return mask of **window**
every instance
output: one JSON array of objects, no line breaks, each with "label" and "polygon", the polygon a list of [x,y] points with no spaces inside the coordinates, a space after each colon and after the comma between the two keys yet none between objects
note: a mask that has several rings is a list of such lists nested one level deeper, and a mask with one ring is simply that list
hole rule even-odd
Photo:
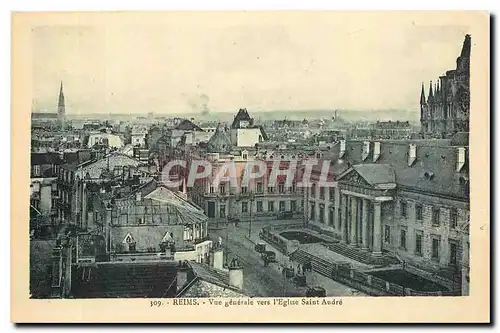
[{"label": "window", "polygon": [[421,256],[422,256],[422,240],[423,236],[422,232],[417,232],[416,235],[415,250],[415,254]]},{"label": "window", "polygon": [[140,224],[144,224],[144,218],[142,217],[138,218],[137,219],[137,223]]},{"label": "window", "polygon": [[278,187],[279,191],[279,193],[283,193],[285,192],[285,188],[284,183],[279,183]]},{"label": "window", "polygon": [[312,184],[311,189],[311,197],[315,197],[316,193],[316,184]]},{"label": "window", "polygon": [[225,218],[226,216],[226,206],[224,205],[220,205],[220,214],[219,214],[221,218]]},{"label": "window", "polygon": [[41,172],[40,171],[40,165],[34,165],[34,170],[33,172],[35,176],[40,176]]},{"label": "window", "polygon": [[311,203],[310,218],[310,220],[314,220],[315,218],[315,204],[313,203]]},{"label": "window", "polygon": [[401,248],[406,250],[406,230],[402,229],[404,230],[401,230],[400,239],[400,246]]},{"label": "window", "polygon": [[332,208],[330,208],[329,213],[329,225],[333,227],[334,227],[334,209]]},{"label": "window", "polygon": [[423,206],[421,205],[417,205],[415,206],[416,220],[418,221],[422,221],[423,217]]},{"label": "window", "polygon": [[219,186],[219,191],[221,194],[225,194],[226,186],[223,184]]},{"label": "window", "polygon": [[295,200],[291,200],[290,203],[290,210],[293,212],[295,212],[297,208],[296,206],[296,202]]},{"label": "window", "polygon": [[248,204],[249,203],[245,202],[240,203],[242,204],[242,213],[248,213]]},{"label": "window", "polygon": [[452,265],[456,265],[457,263],[457,256],[458,254],[457,245],[454,241],[450,241],[449,243],[450,249],[450,264]]},{"label": "window", "polygon": [[400,204],[400,213],[403,218],[406,218],[407,216],[407,203],[403,201],[401,201]]},{"label": "window", "polygon": [[325,188],[323,187],[319,187],[320,199],[323,200],[324,200],[325,196]]},{"label": "window", "polygon": [[273,193],[274,191],[274,187],[270,186],[268,188],[268,193]]},{"label": "window", "polygon": [[241,187],[241,192],[242,194],[246,194],[247,192],[247,187],[245,186],[243,187]]},{"label": "window", "polygon": [[263,205],[262,201],[257,201],[257,212],[263,212]]},{"label": "window", "polygon": [[258,182],[257,185],[257,193],[263,193],[263,186],[262,182]]},{"label": "window", "polygon": [[281,212],[285,211],[285,201],[279,201],[279,211]]},{"label": "window", "polygon": [[457,228],[458,224],[458,213],[456,208],[452,208],[451,210],[450,208],[450,227],[453,228]]},{"label": "window", "polygon": [[191,227],[187,226],[185,226],[184,229],[183,236],[183,240],[192,240],[192,235],[193,237],[192,231],[193,231]]},{"label": "window", "polygon": [[329,200],[333,202],[334,202],[335,196],[335,189],[334,187],[330,187],[329,190]]},{"label": "window", "polygon": [[387,244],[388,244],[392,243],[390,242],[391,238],[391,233],[390,226],[387,226],[386,224],[384,231],[385,231],[384,234],[384,239]]},{"label": "window", "polygon": [[433,238],[432,241],[432,259],[437,261],[439,260],[440,244],[440,239],[438,238]]},{"label": "window", "polygon": [[319,210],[320,215],[320,219],[319,217],[320,223],[324,223],[325,222],[324,219],[325,211],[324,206],[320,206],[320,212]]},{"label": "window", "polygon": [[269,201],[268,204],[268,212],[274,212],[274,201]]},{"label": "window", "polygon": [[212,194],[214,193],[214,186],[210,185],[209,189],[209,193]]},{"label": "window", "polygon": [[297,184],[293,183],[291,188],[291,192],[294,193],[296,192],[296,185]]},{"label": "window", "polygon": [[439,226],[440,224],[440,212],[439,208],[433,208],[432,213],[432,225],[435,226]]}]

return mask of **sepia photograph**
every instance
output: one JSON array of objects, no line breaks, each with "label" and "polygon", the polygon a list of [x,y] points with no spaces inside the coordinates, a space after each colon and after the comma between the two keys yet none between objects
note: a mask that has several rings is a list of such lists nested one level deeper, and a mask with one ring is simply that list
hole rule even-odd
[{"label": "sepia photograph", "polygon": [[[415,307],[428,308],[420,315],[402,315],[408,321],[444,320],[488,321],[489,314],[489,18],[486,12],[299,12],[13,13],[13,124],[13,128],[12,249],[13,317],[21,321],[103,321],[107,308],[119,301],[124,310],[117,321],[178,321],[164,315],[170,311],[195,311],[187,321],[232,321],[250,316],[254,322],[312,322],[373,321],[386,304],[395,311],[377,317],[383,322]],[[27,306],[64,309],[51,314],[26,311]],[[132,310],[151,312],[139,318]],[[429,314],[442,301],[440,313]],[[83,303],[98,308],[83,311]],[[333,310],[343,316],[327,318]],[[348,319],[356,308],[362,313]]]}]

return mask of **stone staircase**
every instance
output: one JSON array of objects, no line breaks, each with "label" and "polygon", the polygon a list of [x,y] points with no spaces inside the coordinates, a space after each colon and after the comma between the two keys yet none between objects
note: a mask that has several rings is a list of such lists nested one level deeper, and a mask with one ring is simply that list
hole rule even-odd
[{"label": "stone staircase", "polygon": [[149,297],[175,297],[176,285],[175,283],[177,271],[175,266],[157,263],[132,264],[128,263],[115,263],[93,266],[87,266],[73,267],[72,278],[73,276],[72,296],[76,298],[121,298],[126,297],[130,298]]},{"label": "stone staircase", "polygon": [[334,263],[312,255],[300,249],[298,249],[290,255],[290,259],[301,264],[302,265],[309,261],[311,262],[312,268],[314,271],[320,274],[329,278],[332,278],[332,268]]},{"label": "stone staircase", "polygon": [[357,248],[351,247],[345,244],[340,243],[326,244],[326,246],[331,250],[346,257],[368,265],[372,265],[381,267],[384,266],[395,265],[400,263],[396,257],[391,254],[387,253],[383,253],[382,256],[374,256],[371,252]]}]

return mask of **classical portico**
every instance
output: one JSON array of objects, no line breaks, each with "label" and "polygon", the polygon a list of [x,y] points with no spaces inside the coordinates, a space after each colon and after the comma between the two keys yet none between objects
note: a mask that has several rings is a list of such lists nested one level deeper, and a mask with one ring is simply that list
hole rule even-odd
[{"label": "classical portico", "polygon": [[350,246],[373,252],[373,254],[382,254],[382,218],[382,205],[393,200],[396,185],[394,172],[391,166],[387,165],[371,164],[360,164],[352,167],[339,176],[338,181],[340,191],[340,207],[338,224],[341,231],[343,242]]}]

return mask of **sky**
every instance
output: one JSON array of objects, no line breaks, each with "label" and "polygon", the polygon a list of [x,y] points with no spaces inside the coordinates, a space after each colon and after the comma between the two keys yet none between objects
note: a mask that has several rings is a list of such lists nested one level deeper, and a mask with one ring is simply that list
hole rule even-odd
[{"label": "sky", "polygon": [[67,114],[106,113],[158,113],[201,112],[205,109],[215,112],[234,112],[243,107],[251,111],[322,109],[392,109],[419,110],[420,89],[423,81],[427,92],[429,80],[435,80],[447,70],[454,69],[468,26],[454,25],[428,25],[409,19],[388,19],[381,16],[370,17],[321,15],[302,21],[296,17],[271,19],[248,16],[228,16],[167,17],[150,21],[120,20],[37,26],[32,31],[33,73],[33,111],[56,111],[60,81],[64,86]]}]

